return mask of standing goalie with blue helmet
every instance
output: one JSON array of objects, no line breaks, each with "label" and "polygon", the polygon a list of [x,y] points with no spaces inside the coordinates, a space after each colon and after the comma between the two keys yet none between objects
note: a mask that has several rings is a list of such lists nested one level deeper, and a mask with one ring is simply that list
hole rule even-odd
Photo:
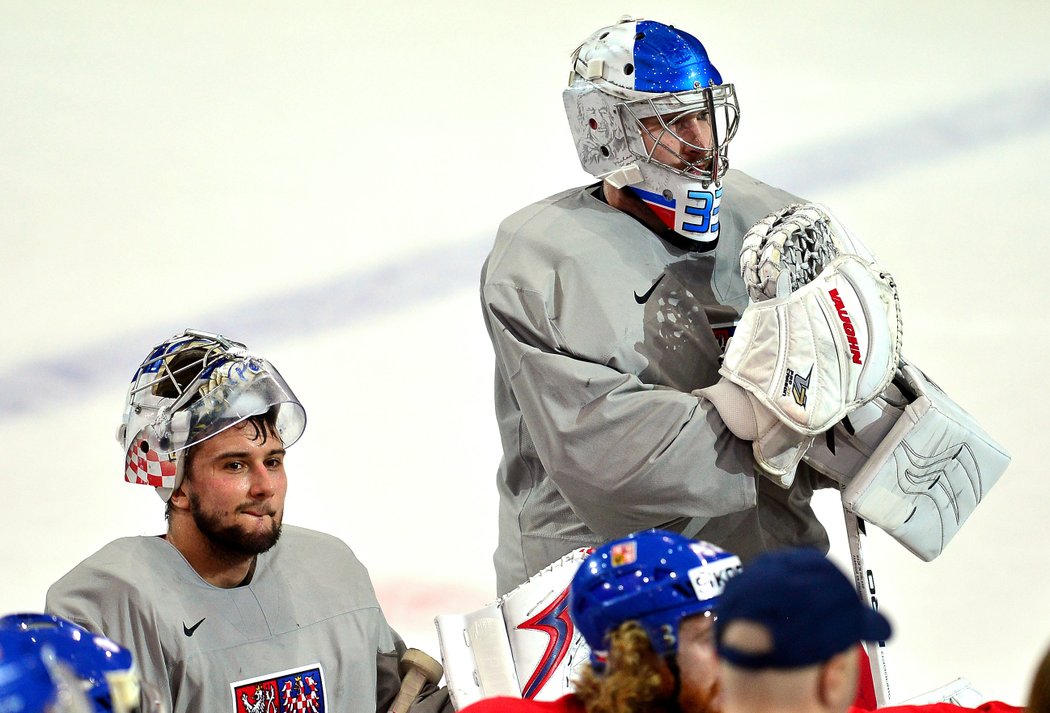
[{"label": "standing goalie with blue helmet", "polygon": [[[598,182],[570,189],[523,208],[503,221],[481,274],[481,305],[495,355],[495,406],[504,454],[498,469],[499,541],[494,557],[498,592],[503,595],[567,552],[654,526],[720,544],[746,560],[776,547],[809,546],[828,552],[829,541],[809,502],[816,488],[856,488],[848,503],[926,560],[937,555],[994,480],[992,476],[971,488],[962,467],[944,502],[899,488],[895,470],[871,466],[873,451],[892,457],[936,455],[963,442],[987,474],[999,475],[1009,458],[968,416],[901,356],[899,302],[893,277],[875,263],[874,255],[823,206],[807,203],[729,167],[729,146],[738,133],[740,113],[735,86],[724,80],[698,38],[669,24],[627,18],[593,33],[572,53],[564,107],[582,166]],[[892,428],[912,402],[932,405],[915,428]]]},{"label": "standing goalie with blue helmet", "polygon": [[821,481],[809,470],[797,474],[789,491],[758,475],[751,441],[736,437],[711,399],[693,392],[717,383],[723,350],[749,300],[737,267],[744,232],[763,217],[799,199],[729,167],[728,149],[738,130],[739,110],[735,89],[712,63],[703,44],[685,31],[656,21],[625,19],[591,34],[572,55],[570,82],[562,97],[582,167],[600,181],[563,192],[522,209],[503,221],[482,273],[481,294],[484,316],[496,356],[495,403],[503,450],[497,481],[500,499],[498,548],[494,557],[498,592],[505,593],[566,552],[650,527],[663,527],[719,544],[745,558],[775,545],[809,544],[826,550],[829,543],[808,502]]}]

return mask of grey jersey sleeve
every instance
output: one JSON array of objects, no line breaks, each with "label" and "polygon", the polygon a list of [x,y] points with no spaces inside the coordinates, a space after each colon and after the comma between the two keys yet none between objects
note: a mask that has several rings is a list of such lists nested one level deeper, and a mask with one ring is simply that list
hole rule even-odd
[{"label": "grey jersey sleeve", "polygon": [[[88,563],[81,566],[51,586],[46,596],[45,611],[67,619],[95,633],[101,634],[125,646],[133,652],[140,677],[151,684],[162,698],[167,710],[173,710],[173,698],[162,641],[157,629],[158,624],[150,614],[150,610],[128,605],[136,600],[136,593],[126,597],[117,591],[123,584],[103,568],[97,568]],[[109,588],[108,579],[112,588],[109,595],[104,594]]]},{"label": "grey jersey sleeve", "polygon": [[[390,709],[400,689],[402,678],[400,672],[400,660],[406,650],[404,644],[398,639],[398,647],[393,651],[386,653],[380,652],[377,656],[377,692],[376,711],[384,713]],[[409,707],[410,713],[450,713],[455,710],[451,702],[447,687],[439,687],[434,684],[426,683],[414,702]]]},{"label": "grey jersey sleeve", "polygon": [[689,393],[644,383],[638,376],[572,354],[539,293],[511,285],[488,283],[483,288],[486,316],[497,359],[499,374],[506,382],[520,410],[520,439],[531,442],[546,472],[585,524],[599,536],[612,537],[643,528],[662,525],[678,518],[711,517],[739,511],[755,505],[756,493],[750,444],[732,437],[709,402]]}]

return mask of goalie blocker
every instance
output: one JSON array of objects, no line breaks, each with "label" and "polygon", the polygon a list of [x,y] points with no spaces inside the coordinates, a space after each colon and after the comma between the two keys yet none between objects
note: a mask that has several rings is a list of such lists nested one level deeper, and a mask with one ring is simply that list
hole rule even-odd
[{"label": "goalie blocker", "polygon": [[802,460],[841,484],[844,508],[880,528],[921,559],[929,562],[940,554],[1008,466],[1011,456],[963,409],[920,370],[902,359],[892,384],[879,397],[854,411],[822,439],[817,439]]}]

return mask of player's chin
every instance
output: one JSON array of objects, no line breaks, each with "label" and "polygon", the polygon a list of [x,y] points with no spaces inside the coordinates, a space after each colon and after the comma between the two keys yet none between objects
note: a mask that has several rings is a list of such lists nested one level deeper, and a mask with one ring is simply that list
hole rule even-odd
[{"label": "player's chin", "polygon": [[695,681],[692,685],[683,685],[678,698],[679,707],[682,713],[722,713],[720,696],[717,683],[704,686]]},{"label": "player's chin", "polygon": [[276,544],[280,537],[281,531],[281,523],[279,519],[271,519],[266,523],[262,523],[257,527],[242,530],[237,538],[239,549],[248,554],[260,554],[269,550]]}]

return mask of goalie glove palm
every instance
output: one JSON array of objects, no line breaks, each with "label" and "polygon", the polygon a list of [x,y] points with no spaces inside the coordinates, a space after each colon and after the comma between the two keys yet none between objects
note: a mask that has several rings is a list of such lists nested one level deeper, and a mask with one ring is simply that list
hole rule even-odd
[{"label": "goalie glove palm", "polygon": [[748,390],[788,426],[804,435],[821,434],[853,409],[877,396],[892,379],[900,354],[899,306],[892,277],[853,255],[842,255],[831,262],[814,280],[787,296],[748,305],[728,346],[720,373],[731,381]]},{"label": "goalie glove palm", "polygon": [[751,441],[756,461],[766,475],[783,487],[790,487],[796,465],[812,443],[813,436],[826,430],[852,410],[875,397],[891,380],[900,354],[900,312],[893,278],[874,266],[871,252],[824,209],[813,204],[793,204],[759,221],[745,237],[740,256],[741,273],[753,301],[745,311],[726,352],[719,384],[699,392],[711,400],[725,423],[737,437]]}]

